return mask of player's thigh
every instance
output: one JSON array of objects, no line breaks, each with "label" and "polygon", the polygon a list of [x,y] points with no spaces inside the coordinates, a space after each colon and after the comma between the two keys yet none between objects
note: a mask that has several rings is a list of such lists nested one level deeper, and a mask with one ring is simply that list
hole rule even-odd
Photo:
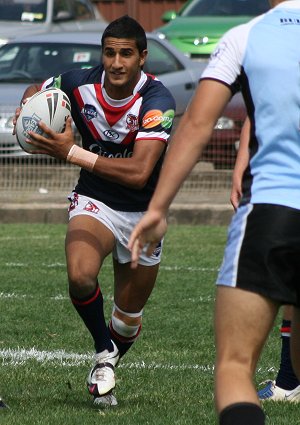
[{"label": "player's thigh", "polygon": [[131,263],[120,264],[114,258],[115,286],[115,292],[114,296],[115,302],[120,309],[129,312],[139,312],[145,305],[154,287],[159,267],[159,264],[148,266],[139,265],[136,269],[131,269]]},{"label": "player's thigh", "polygon": [[221,286],[217,287],[215,314],[215,332],[217,348],[217,361],[230,361],[235,360],[247,365],[253,371],[266,339],[272,327],[280,305],[256,293],[236,288]]},{"label": "player's thigh", "polygon": [[68,270],[74,274],[86,274],[94,276],[97,276],[102,263],[104,259],[112,250],[115,243],[115,239],[113,233],[104,224],[90,216],[86,215],[79,215],[74,217],[69,221],[65,245]]},{"label": "player's thigh", "polygon": [[300,380],[300,308],[295,307],[293,308],[292,323],[291,348],[291,356],[294,370],[299,380]]},{"label": "player's thigh", "polygon": [[284,305],[283,308],[283,319],[286,320],[290,321],[292,320],[293,312],[293,306],[291,305]]}]

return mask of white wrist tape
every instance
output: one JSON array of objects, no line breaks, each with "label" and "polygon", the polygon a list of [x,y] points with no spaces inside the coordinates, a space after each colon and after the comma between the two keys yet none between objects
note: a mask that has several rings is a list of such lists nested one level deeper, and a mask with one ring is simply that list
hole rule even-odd
[{"label": "white wrist tape", "polygon": [[67,156],[67,161],[75,165],[77,165],[91,172],[92,172],[98,156],[97,154],[90,152],[74,144],[71,148]]}]

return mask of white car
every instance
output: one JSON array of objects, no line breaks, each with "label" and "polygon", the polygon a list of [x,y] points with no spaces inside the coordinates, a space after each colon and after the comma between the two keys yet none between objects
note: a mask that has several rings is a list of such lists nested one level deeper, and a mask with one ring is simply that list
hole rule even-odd
[{"label": "white car", "polygon": [[[25,89],[30,84],[42,82],[48,78],[73,68],[91,67],[99,64],[101,52],[101,32],[71,32],[69,33],[52,33],[36,36],[20,38],[4,45],[0,49],[0,158],[28,155],[19,146],[16,139],[12,134],[12,120],[15,109],[18,105]],[[193,94],[205,65],[193,61],[186,57],[168,42],[160,39],[156,34],[147,33],[149,55],[144,68],[145,72],[155,75],[168,87],[175,99],[177,107],[175,119],[178,120],[183,114]]]},{"label": "white car", "polygon": [[0,45],[4,44],[8,41],[18,37],[48,32],[79,31],[103,31],[108,23],[102,18],[97,10],[92,4],[90,0],[0,0]]}]

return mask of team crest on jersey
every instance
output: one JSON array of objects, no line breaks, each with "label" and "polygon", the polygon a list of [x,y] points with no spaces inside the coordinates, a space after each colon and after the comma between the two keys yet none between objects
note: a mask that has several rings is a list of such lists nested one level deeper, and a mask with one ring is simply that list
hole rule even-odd
[{"label": "team crest on jersey", "polygon": [[95,106],[89,104],[85,104],[81,111],[81,112],[85,117],[88,120],[86,121],[91,121],[92,119],[97,118],[97,112]]},{"label": "team crest on jersey", "polygon": [[217,47],[213,53],[212,52],[211,59],[212,61],[220,58],[227,49],[227,47],[228,47],[226,42],[221,42]]},{"label": "team crest on jersey", "polygon": [[128,114],[126,118],[126,130],[127,128],[130,132],[134,132],[139,129],[138,121],[138,117],[133,114]]}]

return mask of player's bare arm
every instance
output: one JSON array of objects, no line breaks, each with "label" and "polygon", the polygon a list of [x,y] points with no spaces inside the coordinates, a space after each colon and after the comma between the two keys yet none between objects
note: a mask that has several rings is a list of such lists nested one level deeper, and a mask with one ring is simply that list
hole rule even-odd
[{"label": "player's bare arm", "polygon": [[32,132],[29,133],[31,138],[27,142],[37,147],[33,153],[47,154],[56,158],[66,160],[72,163],[88,170],[108,180],[113,181],[132,188],[139,189],[143,187],[148,180],[156,163],[164,151],[165,143],[160,140],[140,140],[135,143],[133,154],[130,158],[108,158],[86,151],[82,148],[78,147],[75,157],[71,157],[70,152],[71,148],[75,145],[71,124],[72,120],[68,118],[65,133],[56,133],[49,128],[41,121],[39,126],[47,136],[47,138]]},{"label": "player's bare arm", "polygon": [[250,122],[249,118],[246,118],[245,122],[242,129],[240,137],[240,143],[235,165],[232,177],[232,188],[230,198],[231,203],[235,210],[237,208],[242,195],[242,180],[243,174],[249,162],[249,150],[248,150],[250,134]]},{"label": "player's bare arm", "polygon": [[137,263],[137,259],[140,252],[146,244],[154,245],[154,241],[158,241],[162,236],[157,229],[163,229],[169,207],[184,180],[197,162],[203,149],[209,141],[216,122],[231,96],[231,90],[225,85],[212,80],[203,80],[200,84],[190,105],[183,117],[174,135],[161,172],[157,187],[155,191],[146,214],[137,225],[132,234],[128,245],[132,252],[132,263],[134,267]]}]

